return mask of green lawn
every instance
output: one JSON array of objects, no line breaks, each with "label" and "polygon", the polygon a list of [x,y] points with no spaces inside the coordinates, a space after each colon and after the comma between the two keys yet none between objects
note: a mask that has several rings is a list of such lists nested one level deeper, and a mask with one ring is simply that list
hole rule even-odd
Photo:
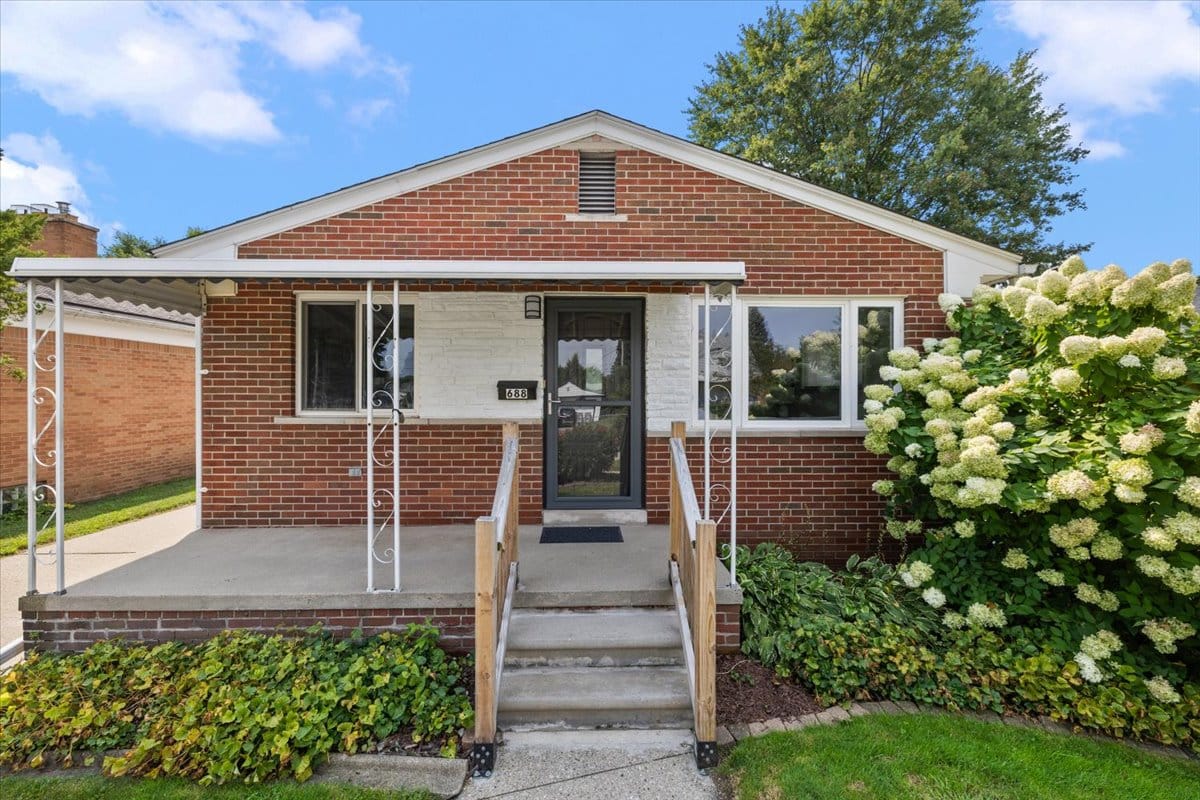
[{"label": "green lawn", "polygon": [[[146,487],[122,494],[70,506],[66,510],[65,536],[69,538],[90,534],[116,525],[180,507],[195,502],[195,483],[192,477]],[[0,556],[8,555],[26,550],[26,524],[24,514],[0,516]],[[52,525],[39,536],[39,545],[54,540],[54,531]]]},{"label": "green lawn", "polygon": [[203,787],[191,782],[177,779],[146,780],[130,779],[115,779],[91,776],[64,778],[14,777],[0,778],[0,796],[7,800],[42,800],[49,797],[58,800],[432,800],[433,796],[423,791],[396,792],[365,789],[335,784],[280,782],[256,785],[230,784],[218,787]]},{"label": "green lawn", "polygon": [[767,735],[740,741],[720,769],[730,779],[738,800],[765,798],[805,798],[809,800],[1194,800],[1200,797],[1200,763],[1149,754],[1126,745],[972,720],[950,715],[923,714],[907,716],[867,716],[837,725]]}]

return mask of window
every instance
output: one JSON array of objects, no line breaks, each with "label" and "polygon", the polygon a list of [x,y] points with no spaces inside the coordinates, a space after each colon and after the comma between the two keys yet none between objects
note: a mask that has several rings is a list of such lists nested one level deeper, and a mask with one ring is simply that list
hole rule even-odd
[{"label": "window", "polygon": [[615,190],[616,171],[615,166],[615,153],[598,153],[580,152],[578,188],[578,210],[580,214],[593,214],[612,215],[616,213]]},{"label": "window", "polygon": [[[708,313],[715,336],[711,366],[713,384],[725,383],[731,370],[736,370],[737,396],[733,400],[739,422],[749,428],[822,428],[855,426],[863,417],[864,386],[879,382],[878,369],[887,362],[887,353],[902,340],[902,303],[897,300],[803,300],[754,296],[740,299],[737,307],[714,305]],[[696,305],[696,375],[695,418],[701,420],[704,414],[704,305]],[[709,400],[710,419],[717,420],[725,417],[729,400],[721,390],[715,390]],[[723,350],[734,354],[732,365],[718,356]]]},{"label": "window", "polygon": [[[379,394],[392,392],[393,361],[396,361],[397,394],[400,407],[406,411],[414,408],[415,375],[414,368],[414,310],[412,305],[399,305],[399,343],[394,349],[391,325],[391,304],[379,305],[373,310],[374,343],[368,341],[366,326],[367,307],[361,299],[301,299],[299,304],[298,363],[298,411],[313,413],[327,412],[358,413]],[[376,404],[390,408],[390,399]],[[376,366],[371,369],[372,355]]]},{"label": "window", "polygon": [[747,349],[747,419],[840,420],[842,415],[842,307],[807,307],[749,305],[747,309],[746,335]]}]

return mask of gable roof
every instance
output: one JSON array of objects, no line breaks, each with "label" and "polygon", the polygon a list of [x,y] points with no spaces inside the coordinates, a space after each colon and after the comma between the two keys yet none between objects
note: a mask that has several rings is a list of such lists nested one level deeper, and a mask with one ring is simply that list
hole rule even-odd
[{"label": "gable roof", "polygon": [[166,244],[154,251],[156,256],[180,258],[234,258],[238,244],[246,243],[545,150],[578,143],[596,137],[667,158],[939,250],[1000,273],[1015,273],[1019,256],[754,163],[633,122],[599,110],[595,110],[536,129],[337,190],[219,227],[200,235]]}]

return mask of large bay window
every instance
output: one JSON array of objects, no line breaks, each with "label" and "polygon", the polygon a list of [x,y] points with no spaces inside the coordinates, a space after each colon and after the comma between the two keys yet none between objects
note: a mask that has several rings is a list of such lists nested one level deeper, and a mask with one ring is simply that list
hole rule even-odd
[{"label": "large bay window", "polygon": [[[331,294],[298,297],[297,370],[297,412],[309,414],[341,414],[362,412],[378,393],[396,391],[401,409],[412,412],[414,405],[415,379],[414,364],[414,307],[403,303],[398,307],[399,329],[399,347],[393,350],[391,302],[369,309],[361,297]],[[367,313],[373,314],[374,342],[367,340]],[[393,351],[398,355],[396,375],[398,386],[392,387]]]},{"label": "large bay window", "polygon": [[[862,424],[863,387],[879,382],[878,371],[887,361],[887,353],[902,341],[902,301],[889,299],[805,299],[752,296],[740,298],[736,306],[719,305],[709,308],[710,323],[716,336],[712,352],[728,351],[732,359],[710,358],[712,384],[726,384],[732,370],[734,378],[733,414],[745,429],[792,429],[851,428]],[[705,309],[701,303],[696,310],[697,351],[696,360],[697,395],[696,420],[704,418],[704,383]],[[727,416],[727,402],[720,391],[711,393],[710,417],[715,420]]]}]

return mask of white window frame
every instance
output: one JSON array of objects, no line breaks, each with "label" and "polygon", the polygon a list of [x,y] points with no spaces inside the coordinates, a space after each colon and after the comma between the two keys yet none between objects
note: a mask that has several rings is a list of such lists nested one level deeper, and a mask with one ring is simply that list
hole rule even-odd
[{"label": "white window frame", "polygon": [[[751,431],[801,432],[826,430],[839,431],[855,431],[866,430],[857,408],[858,387],[857,342],[858,315],[861,308],[891,308],[893,312],[893,347],[904,346],[904,298],[892,296],[821,297],[784,295],[740,295],[732,310],[732,342],[736,387],[733,414],[740,429]],[[762,306],[801,308],[838,308],[841,312],[841,415],[837,420],[804,420],[750,419],[748,412],[748,340],[746,329],[749,308]],[[699,348],[700,324],[699,316],[704,306],[703,297],[695,297],[691,306],[691,386],[697,386],[702,377]],[[701,407],[694,396],[689,401],[692,423],[702,424]],[[712,424],[724,425],[715,419]]]},{"label": "white window frame", "polygon": [[[365,376],[364,351],[366,293],[357,291],[300,291],[295,293],[294,336],[294,412],[297,417],[332,418],[367,415],[363,402],[364,380]],[[354,389],[355,405],[354,409],[304,409],[303,404],[304,334],[303,325],[303,306],[310,303],[323,304],[355,304],[355,384]],[[400,408],[403,413],[415,416],[420,403],[419,396],[420,388],[416,369],[418,345],[418,324],[417,295],[413,293],[402,293],[399,297],[400,305],[412,305],[413,311],[414,408]],[[377,305],[391,305],[392,296],[389,287],[387,291],[380,289],[376,291]]]}]

